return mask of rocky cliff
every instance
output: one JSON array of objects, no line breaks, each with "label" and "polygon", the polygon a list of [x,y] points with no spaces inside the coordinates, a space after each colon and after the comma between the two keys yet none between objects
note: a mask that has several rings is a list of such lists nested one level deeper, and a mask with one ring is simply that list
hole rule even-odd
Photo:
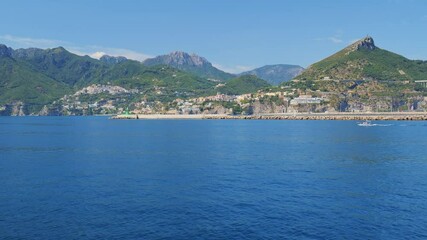
[{"label": "rocky cliff", "polygon": [[201,77],[209,78],[213,80],[227,80],[233,77],[234,75],[227,73],[216,68],[208,61],[204,58],[195,54],[189,54],[185,52],[180,51],[176,51],[166,55],[161,55],[154,58],[148,59],[142,63],[147,66],[162,65],[167,65],[181,70],[190,72]]}]

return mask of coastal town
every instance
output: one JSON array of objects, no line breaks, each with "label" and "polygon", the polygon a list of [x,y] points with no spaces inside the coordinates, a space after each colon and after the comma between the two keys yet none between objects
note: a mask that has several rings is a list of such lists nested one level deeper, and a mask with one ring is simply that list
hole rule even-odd
[{"label": "coastal town", "polygon": [[[220,93],[192,98],[176,98],[170,102],[151,101],[144,97],[144,93],[137,89],[127,89],[120,86],[109,84],[94,84],[83,88],[70,95],[66,95],[49,105],[45,105],[37,115],[133,115],[174,115],[178,116],[189,115],[210,115],[213,119],[213,115],[224,116],[243,117],[265,115],[299,115],[304,114],[373,113],[424,113],[427,109],[427,97],[413,91],[406,90],[406,95],[398,97],[374,95],[372,89],[381,89],[381,83],[373,82],[359,83],[358,88],[353,88],[345,91],[341,89],[331,89],[332,80],[325,84],[328,80],[321,80],[318,84],[322,84],[321,90],[317,87],[307,88],[301,86],[301,81],[292,81],[283,86],[267,88],[253,93],[234,95]],[[10,111],[12,115],[23,115],[23,104],[18,102],[13,105],[2,106],[1,110]],[[159,90],[158,95],[162,94]]]},{"label": "coastal town", "polygon": [[[190,115],[204,114],[239,115],[279,114],[290,113],[333,113],[346,112],[350,113],[391,112],[424,112],[427,108],[427,97],[411,95],[405,101],[393,99],[389,96],[381,97],[372,96],[369,100],[363,100],[363,94],[367,94],[363,88],[360,92],[354,91],[349,91],[345,94],[336,92],[313,90],[303,90],[289,86],[284,86],[262,90],[252,93],[237,95],[231,95],[219,93],[214,95],[183,99],[177,98],[170,102],[148,101],[142,97],[138,89],[126,89],[120,86],[95,84],[84,88],[71,95],[67,95],[52,104],[49,108],[45,106],[39,115],[82,115],[105,114],[120,114],[124,113],[143,114]],[[130,102],[129,99],[137,99]]]}]

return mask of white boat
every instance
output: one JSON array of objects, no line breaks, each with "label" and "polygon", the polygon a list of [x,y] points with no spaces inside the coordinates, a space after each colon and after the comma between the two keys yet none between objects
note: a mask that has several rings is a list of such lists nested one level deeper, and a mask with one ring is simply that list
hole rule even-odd
[{"label": "white boat", "polygon": [[367,127],[375,126],[377,125],[370,122],[372,121],[366,120],[362,122],[360,122],[359,121],[358,126]]}]

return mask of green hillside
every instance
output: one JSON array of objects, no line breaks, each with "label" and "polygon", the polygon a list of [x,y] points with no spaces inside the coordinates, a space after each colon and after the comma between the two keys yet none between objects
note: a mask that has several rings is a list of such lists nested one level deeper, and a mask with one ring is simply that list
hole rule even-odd
[{"label": "green hillside", "polygon": [[23,49],[18,49],[12,52],[12,56],[13,58],[26,64],[35,71],[41,72],[55,80],[71,86],[77,85],[82,86],[92,81],[96,81],[101,78],[105,72],[109,70],[109,66],[105,63],[99,60],[93,59],[88,56],[79,56],[68,51],[61,47],[50,49],[39,49],[35,48]]},{"label": "green hillside", "polygon": [[397,54],[378,48],[371,37],[367,37],[362,39],[331,56],[318,62],[313,64],[294,79],[307,80],[334,79],[337,80],[353,79],[392,80],[412,80],[427,79],[427,61],[411,60]]},{"label": "green hillside", "polygon": [[69,86],[61,82],[59,82],[41,73],[36,72],[27,66],[9,57],[0,57],[0,105],[8,104],[16,102],[21,102],[25,103],[25,110],[28,112],[35,112],[41,109],[43,105],[48,104],[64,95],[71,90]]},{"label": "green hillside", "polygon": [[144,96],[151,100],[170,101],[178,97],[192,97],[201,95],[212,94],[214,89],[215,83],[204,78],[198,77],[192,74],[167,66],[144,66],[140,63],[135,61],[127,61],[115,65],[111,70],[104,75],[102,82],[124,87],[130,89],[140,89]]},{"label": "green hillside", "polygon": [[226,82],[224,86],[217,88],[218,91],[225,94],[236,95],[241,94],[252,93],[257,91],[271,86],[268,82],[253,75],[245,75],[230,80]]}]

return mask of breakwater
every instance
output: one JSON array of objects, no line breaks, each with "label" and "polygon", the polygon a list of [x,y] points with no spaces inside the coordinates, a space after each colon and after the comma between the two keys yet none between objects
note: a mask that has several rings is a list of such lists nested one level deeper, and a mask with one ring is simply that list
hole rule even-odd
[{"label": "breakwater", "polygon": [[118,115],[112,117],[112,119],[224,119],[237,120],[241,119],[252,120],[407,120],[420,121],[427,120],[427,112],[409,112],[405,113],[399,112],[394,113],[316,113],[274,114],[246,115],[229,115],[213,114],[205,115],[201,114],[187,115],[177,115],[155,114],[140,114]]}]

